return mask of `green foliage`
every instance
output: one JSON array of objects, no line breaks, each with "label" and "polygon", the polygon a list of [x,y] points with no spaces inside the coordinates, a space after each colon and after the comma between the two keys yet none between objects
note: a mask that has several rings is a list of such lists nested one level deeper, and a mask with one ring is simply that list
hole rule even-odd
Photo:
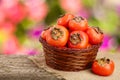
[{"label": "green foliage", "polygon": [[112,34],[116,33],[116,29],[119,22],[118,23],[119,19],[117,15],[114,11],[106,11],[105,14],[105,18],[101,20],[96,19],[95,16],[93,16],[89,18],[89,22],[90,26],[94,25],[95,26],[99,26],[105,33]]},{"label": "green foliage", "polygon": [[49,11],[47,17],[46,16],[45,22],[48,26],[49,25],[55,22],[58,17],[59,16],[63,14],[64,12],[61,8],[58,0],[47,0],[47,2],[49,6]]},{"label": "green foliage", "polygon": [[89,18],[88,21],[89,25],[91,26],[95,25],[93,26],[98,26],[99,28],[100,24],[99,20],[98,20],[94,17],[93,16]]},{"label": "green foliage", "polygon": [[25,33],[26,35],[26,30],[22,24],[18,24],[17,29],[15,33],[20,43],[24,42],[25,36],[26,36]]},{"label": "green foliage", "polygon": [[97,0],[82,0],[82,4],[83,3],[85,7],[90,8],[95,4]]},{"label": "green foliage", "polygon": [[[17,29],[15,33],[18,38],[18,39],[21,43],[24,42],[25,39],[27,34],[27,31],[35,25],[36,23],[26,18],[22,21],[22,22],[17,25]],[[26,35],[25,36],[25,34],[26,34]]]},{"label": "green foliage", "polygon": [[117,14],[115,12],[111,11],[107,12],[106,10],[106,19],[105,20],[101,20],[100,22],[100,26],[103,27],[101,28],[105,30],[105,32],[112,34],[116,33],[116,29],[119,22],[117,21],[119,21],[118,18]]}]

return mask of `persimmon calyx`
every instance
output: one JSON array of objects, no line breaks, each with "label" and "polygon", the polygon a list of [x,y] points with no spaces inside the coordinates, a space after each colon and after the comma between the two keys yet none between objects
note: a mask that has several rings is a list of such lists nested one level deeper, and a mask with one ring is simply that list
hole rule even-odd
[{"label": "persimmon calyx", "polygon": [[51,35],[54,40],[57,40],[63,36],[63,30],[62,32],[60,28],[56,28],[56,27],[51,30]]},{"label": "persimmon calyx", "polygon": [[75,45],[81,42],[82,39],[80,38],[80,34],[77,33],[70,36],[70,42]]}]

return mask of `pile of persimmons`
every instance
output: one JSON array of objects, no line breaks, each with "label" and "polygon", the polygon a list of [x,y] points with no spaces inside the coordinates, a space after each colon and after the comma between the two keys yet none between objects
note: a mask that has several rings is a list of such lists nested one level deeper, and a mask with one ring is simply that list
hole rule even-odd
[{"label": "pile of persimmons", "polygon": [[46,40],[47,43],[53,46],[59,47],[63,47],[74,48],[81,49],[89,47],[92,45],[100,44],[102,41],[104,36],[102,31],[98,28],[100,27],[91,27],[88,25],[88,21],[84,18],[79,16],[74,16],[73,14],[67,13],[66,14],[62,16],[57,20],[57,24],[48,28],[49,29],[46,29],[42,32],[41,37],[45,40]]}]

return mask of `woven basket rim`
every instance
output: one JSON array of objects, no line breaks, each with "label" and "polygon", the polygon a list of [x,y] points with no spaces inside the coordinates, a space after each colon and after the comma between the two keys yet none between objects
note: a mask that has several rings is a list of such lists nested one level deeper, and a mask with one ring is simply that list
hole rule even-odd
[{"label": "woven basket rim", "polygon": [[41,42],[44,47],[44,45],[51,48],[52,49],[60,51],[62,50],[63,51],[69,51],[76,52],[76,51],[83,52],[88,52],[92,50],[94,48],[99,48],[100,47],[102,43],[95,45],[93,45],[87,48],[83,49],[70,48],[66,47],[56,47],[49,44],[43,39],[42,39],[41,35],[39,38],[40,44]]}]

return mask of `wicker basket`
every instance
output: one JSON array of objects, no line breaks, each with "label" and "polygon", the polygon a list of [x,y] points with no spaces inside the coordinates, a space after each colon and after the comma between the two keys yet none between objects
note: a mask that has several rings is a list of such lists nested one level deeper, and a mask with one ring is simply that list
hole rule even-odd
[{"label": "wicker basket", "polygon": [[60,48],[52,46],[46,43],[47,42],[40,37],[39,41],[42,43],[43,47],[43,48],[45,55],[46,64],[50,67],[58,70],[67,71],[78,71],[86,69],[91,67],[92,62],[95,60],[98,50],[101,44],[96,45],[92,45],[91,47],[85,49],[81,49],[65,48]]}]

